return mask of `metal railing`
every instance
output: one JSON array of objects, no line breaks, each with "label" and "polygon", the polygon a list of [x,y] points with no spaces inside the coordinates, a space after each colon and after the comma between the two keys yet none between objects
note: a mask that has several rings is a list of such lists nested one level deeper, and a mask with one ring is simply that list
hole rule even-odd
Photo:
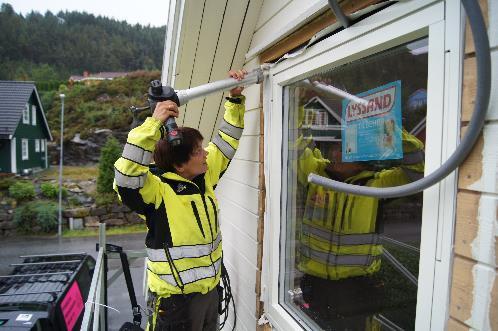
[{"label": "metal railing", "polygon": [[[108,307],[107,304],[107,289],[123,272],[123,268],[118,268],[112,276],[108,277],[107,259],[121,259],[120,254],[108,250],[108,246],[115,246],[113,245],[107,245],[106,236],[106,227],[105,223],[99,223],[99,232],[98,254],[90,288],[86,303],[81,327],[81,331],[105,331],[108,329],[107,312]],[[146,254],[145,250],[134,250],[124,251],[129,261],[139,258],[145,258]]]},{"label": "metal railing", "polygon": [[105,249],[106,245],[105,230],[105,223],[99,223],[99,249],[95,267],[89,292],[85,306],[84,314],[81,327],[81,331],[100,330],[107,330],[107,318],[105,309],[103,309],[106,302],[107,291],[104,285],[106,281],[102,282],[107,276],[105,261],[106,257]]}]

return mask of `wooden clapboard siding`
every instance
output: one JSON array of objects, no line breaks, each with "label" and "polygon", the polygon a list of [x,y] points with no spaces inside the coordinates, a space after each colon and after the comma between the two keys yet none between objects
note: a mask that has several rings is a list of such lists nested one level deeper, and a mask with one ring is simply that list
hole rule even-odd
[{"label": "wooden clapboard siding", "polygon": [[222,178],[219,183],[217,190],[218,194],[230,200],[235,203],[239,206],[256,215],[258,211],[258,190],[235,180],[226,178]]},{"label": "wooden clapboard siding", "polygon": [[258,108],[254,108],[246,112],[245,117],[245,123],[244,128],[243,135],[252,136],[256,136],[260,134],[260,115],[259,110]]},{"label": "wooden clapboard siding", "polygon": [[257,239],[257,215],[251,212],[234,202],[228,198],[224,197],[222,194],[218,194],[217,196],[221,206],[220,209],[220,215],[222,223],[229,222],[235,227],[247,235],[253,240],[256,241]]},{"label": "wooden clapboard siding", "polygon": [[256,189],[260,188],[259,187],[259,180],[258,176],[253,175],[258,173],[259,169],[259,163],[257,162],[244,160],[234,159],[231,163],[229,167],[224,175],[224,177],[240,182]]},{"label": "wooden clapboard siding", "polygon": [[[452,283],[450,302],[450,317],[448,323],[448,330],[481,330],[485,329],[498,330],[498,247],[496,243],[496,224],[498,217],[498,163],[495,146],[498,135],[497,110],[493,109],[488,115],[483,132],[469,156],[459,168],[456,223],[455,228],[454,256]],[[462,93],[462,136],[471,117],[474,107],[476,92],[476,68],[475,51],[468,24],[466,28],[466,38]],[[488,14],[489,5],[487,0],[479,1],[486,23],[490,24],[491,13]],[[496,89],[492,89],[491,101],[495,99],[498,94]],[[492,52],[492,59],[498,58],[498,53],[495,48]],[[492,81],[497,81],[496,70],[492,74]],[[491,40],[491,45],[496,44],[497,40]],[[498,106],[492,101],[491,108]],[[496,17],[491,23],[496,24]]]}]

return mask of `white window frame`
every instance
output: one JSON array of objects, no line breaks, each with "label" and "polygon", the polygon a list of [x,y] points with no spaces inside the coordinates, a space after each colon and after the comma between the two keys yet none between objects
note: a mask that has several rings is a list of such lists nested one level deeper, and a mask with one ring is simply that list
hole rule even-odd
[{"label": "white window frame", "polygon": [[29,114],[29,103],[27,103],[26,102],[25,107],[23,110],[23,124],[28,124],[30,123]]},{"label": "white window frame", "polygon": [[22,160],[28,160],[29,158],[29,140],[24,138],[22,138],[21,141],[21,152]]},{"label": "white window frame", "polygon": [[41,139],[41,143],[40,141],[41,147],[41,152],[45,152],[45,147],[46,141],[45,139]]},{"label": "white window frame", "polygon": [[35,139],[35,152],[40,152],[40,139]]},{"label": "white window frame", "polygon": [[[288,169],[282,168],[286,161],[288,149],[281,133],[287,132],[285,116],[282,111],[285,101],[283,97],[284,87],[308,76],[407,42],[429,35],[428,100],[426,139],[426,174],[433,172],[449,157],[456,148],[459,137],[460,92],[462,77],[462,60],[463,36],[462,11],[459,2],[425,1],[400,2],[385,9],[358,23],[352,28],[343,30],[312,47],[302,56],[286,60],[270,69],[270,73],[264,84],[265,136],[265,165],[266,191],[265,234],[262,283],[262,298],[265,302],[266,315],[276,330],[298,330],[311,328],[300,324],[309,323],[312,328],[316,326],[287,311],[280,303],[279,285],[285,284],[285,277],[279,272],[285,260],[279,249],[285,246],[285,208],[281,207],[286,200],[283,175]],[[416,314],[416,330],[445,330],[449,314],[449,293],[451,281],[451,269],[454,226],[457,177],[455,171],[439,183],[424,191],[421,236],[421,246]]]},{"label": "white window frame", "polygon": [[36,125],[37,124],[36,107],[37,106],[33,105],[31,107],[31,118],[32,122],[31,123],[32,125]]}]

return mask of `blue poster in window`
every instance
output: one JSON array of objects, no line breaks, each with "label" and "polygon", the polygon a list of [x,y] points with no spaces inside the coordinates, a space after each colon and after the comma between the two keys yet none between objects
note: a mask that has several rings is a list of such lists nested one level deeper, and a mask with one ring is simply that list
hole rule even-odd
[{"label": "blue poster in window", "polygon": [[395,81],[359,94],[357,96],[366,102],[362,103],[348,99],[342,100],[342,162],[348,162],[378,160],[399,159],[403,159],[402,139],[401,96],[401,81]]}]

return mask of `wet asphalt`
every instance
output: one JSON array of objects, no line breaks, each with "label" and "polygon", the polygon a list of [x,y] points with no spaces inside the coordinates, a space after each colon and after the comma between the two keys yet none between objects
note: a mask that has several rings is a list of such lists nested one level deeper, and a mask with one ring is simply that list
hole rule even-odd
[{"label": "wet asphalt", "polygon": [[[19,256],[26,255],[32,255],[62,253],[80,253],[84,252],[91,255],[96,259],[97,257],[96,246],[99,237],[69,238],[64,238],[59,240],[57,237],[41,238],[37,237],[16,237],[14,238],[0,238],[0,275],[8,275],[13,269],[9,264],[22,262]],[[124,322],[133,320],[131,306],[128,292],[123,274],[121,274],[108,288],[108,305],[113,308],[120,312],[108,308],[108,330],[118,330]],[[107,236],[107,243],[113,244],[121,246],[125,250],[144,250],[144,243],[145,233],[134,234]],[[130,260],[130,270],[139,306],[145,307],[143,291],[144,261],[143,257],[138,259]],[[110,259],[108,266],[108,278],[111,278],[116,271],[121,268],[121,263],[119,259]],[[142,327],[145,327],[145,323],[147,318],[142,310]]]}]

